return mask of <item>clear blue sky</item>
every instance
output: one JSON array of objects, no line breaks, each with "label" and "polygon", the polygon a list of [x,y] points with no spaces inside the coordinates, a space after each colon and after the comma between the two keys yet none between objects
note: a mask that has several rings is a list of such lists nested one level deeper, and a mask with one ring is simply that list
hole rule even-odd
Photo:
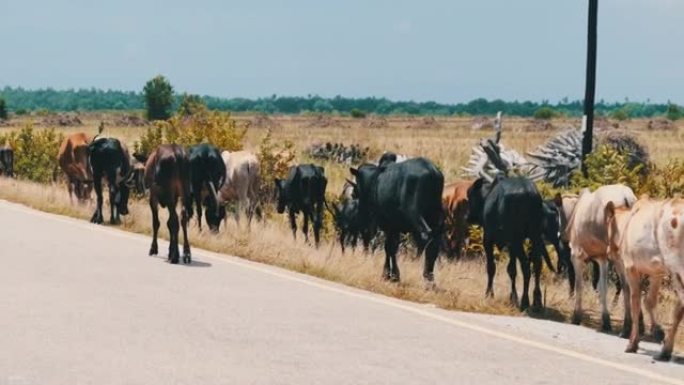
[{"label": "clear blue sky", "polygon": [[[158,1],[136,0],[0,0],[0,85],[65,88],[96,87],[139,91],[146,80],[159,73],[168,77],[178,91],[229,97],[255,97],[272,95],[379,96],[403,100],[461,102],[478,97],[527,100],[583,98],[587,0],[289,0],[230,0]],[[684,105],[684,0],[599,0],[599,52],[597,97],[613,101],[632,100],[673,101]]]}]

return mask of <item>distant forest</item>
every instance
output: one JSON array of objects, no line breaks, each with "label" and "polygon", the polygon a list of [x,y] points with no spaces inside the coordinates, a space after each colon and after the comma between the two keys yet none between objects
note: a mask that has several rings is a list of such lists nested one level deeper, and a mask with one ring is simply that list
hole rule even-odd
[{"label": "distant forest", "polygon": [[[541,110],[551,111],[555,114],[575,117],[582,115],[583,106],[581,101],[570,101],[565,99],[557,103],[541,102],[476,99],[467,103],[447,104],[432,102],[394,101],[383,98],[349,98],[338,96],[329,99],[317,96],[295,97],[274,95],[270,97],[256,99],[236,98],[202,97],[209,108],[223,111],[295,114],[311,112],[316,113],[334,113],[358,116],[369,114],[385,115],[396,114],[419,115],[494,115],[498,110],[510,115],[528,117],[533,116]],[[141,92],[90,89],[68,90],[41,89],[31,90],[20,88],[5,87],[0,90],[0,98],[4,99],[9,111],[20,114],[38,110],[59,111],[133,110],[144,110],[144,98]],[[620,103],[608,103],[601,101],[596,104],[596,114],[607,116],[618,114],[625,117],[651,117],[665,114],[668,109],[668,104],[636,103],[627,101]],[[178,93],[175,97],[177,106],[184,95]]]}]

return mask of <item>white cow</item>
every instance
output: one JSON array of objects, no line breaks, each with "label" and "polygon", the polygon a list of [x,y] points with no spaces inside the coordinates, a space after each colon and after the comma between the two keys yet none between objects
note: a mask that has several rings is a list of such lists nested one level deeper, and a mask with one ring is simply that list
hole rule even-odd
[{"label": "white cow", "polygon": [[[607,286],[608,264],[607,252],[609,239],[608,238],[606,209],[611,208],[632,207],[637,199],[633,192],[629,187],[622,185],[609,185],[600,187],[594,193],[584,188],[575,204],[568,222],[565,235],[569,241],[571,252],[571,258],[575,273],[575,304],[572,323],[580,324],[582,315],[582,297],[583,267],[588,260],[593,259],[597,261],[600,267],[599,292],[602,311],[602,330],[611,330],[610,317],[607,304]],[[623,273],[614,260],[619,275]]]},{"label": "white cow", "polygon": [[645,302],[646,308],[652,323],[651,333],[657,341],[665,337],[661,327],[657,322],[655,309],[662,280],[666,275],[671,274],[672,282],[678,301],[674,310],[671,329],[666,338],[658,360],[669,360],[672,353],[675,335],[684,314],[684,199],[660,200],[652,200],[644,196],[636,203],[631,211],[616,209],[609,230],[611,234],[610,253],[618,255],[624,266],[628,285],[625,285],[625,297],[630,296],[632,327],[627,352],[637,352],[639,340],[638,322],[640,311],[641,292],[640,285],[642,275],[650,277],[650,286]]},{"label": "white cow", "polygon": [[258,200],[259,187],[260,183],[260,166],[259,161],[256,155],[247,151],[239,151],[233,152],[223,151],[221,155],[226,166],[226,178],[223,186],[219,192],[219,203],[223,208],[228,203],[236,202],[235,220],[239,222],[240,211],[245,211],[250,224],[255,211],[258,217],[261,217],[261,213]]}]

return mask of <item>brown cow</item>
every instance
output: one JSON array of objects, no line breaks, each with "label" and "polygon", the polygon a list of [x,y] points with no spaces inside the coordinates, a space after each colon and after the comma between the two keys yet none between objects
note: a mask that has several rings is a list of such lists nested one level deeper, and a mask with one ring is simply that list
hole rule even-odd
[{"label": "brown cow", "polygon": [[459,259],[463,257],[468,239],[468,225],[467,221],[468,211],[468,204],[467,195],[468,189],[472,186],[473,181],[464,180],[455,182],[445,186],[442,195],[442,202],[445,214],[445,236],[447,253],[449,257]]},{"label": "brown cow", "polygon": [[189,219],[192,215],[192,197],[190,185],[190,164],[186,150],[181,145],[170,144],[159,146],[146,161],[145,170],[145,185],[150,191],[150,204],[153,220],[153,239],[149,254],[155,256],[158,252],[157,237],[160,224],[158,212],[159,205],[169,210],[169,219],[167,223],[169,229],[170,237],[168,260],[173,264],[177,264],[179,260],[178,235],[179,230],[176,206],[180,197],[181,202],[181,224],[184,237],[183,262],[187,264],[191,262],[191,252],[187,232],[187,226]]},{"label": "brown cow", "polygon": [[[608,236],[608,226],[606,212],[611,207],[632,207],[637,198],[629,187],[622,185],[602,186],[592,193],[587,189],[583,190],[574,206],[566,230],[571,250],[571,258],[574,269],[575,279],[575,307],[571,323],[580,324],[582,315],[582,299],[583,267],[586,262],[593,259],[599,263],[600,273],[598,286],[602,311],[602,330],[611,330],[610,318],[607,302],[608,257],[607,253],[609,241]],[[623,275],[622,269],[618,266],[617,270],[618,274]]]},{"label": "brown cow", "polygon": [[664,334],[656,318],[655,306],[657,305],[659,291],[663,278],[670,274],[672,278],[672,285],[677,295],[677,303],[674,310],[671,329],[667,335],[661,352],[657,359],[666,361],[671,358],[675,335],[684,314],[684,199],[660,200],[653,200],[643,196],[634,206],[631,211],[615,209],[608,213],[611,218],[609,230],[611,242],[609,251],[623,264],[628,285],[623,285],[625,296],[631,298],[626,307],[630,307],[632,324],[629,343],[625,352],[637,352],[639,340],[638,322],[640,311],[641,293],[640,282],[643,275],[650,277],[649,291],[645,301],[646,309],[651,320],[651,333],[656,340],[663,340]]},{"label": "brown cow", "polygon": [[58,155],[58,163],[65,174],[70,198],[73,203],[73,195],[75,194],[78,201],[82,202],[89,200],[93,187],[93,177],[89,157],[88,145],[92,139],[84,133],[73,133],[65,138],[60,147]]}]

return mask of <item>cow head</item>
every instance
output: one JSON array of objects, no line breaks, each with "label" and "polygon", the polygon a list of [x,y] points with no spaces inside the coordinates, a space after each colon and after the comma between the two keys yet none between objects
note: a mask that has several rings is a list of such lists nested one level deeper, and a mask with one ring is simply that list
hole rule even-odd
[{"label": "cow head", "polygon": [[467,194],[468,202],[468,212],[467,221],[472,224],[482,225],[483,221],[482,215],[483,216],[485,201],[487,196],[491,190],[492,184],[488,182],[483,178],[478,178],[468,190]]},{"label": "cow head", "polygon": [[384,167],[380,167],[370,164],[363,164],[358,169],[350,168],[350,172],[356,178],[356,183],[353,196],[358,197],[360,215],[361,214],[364,218],[369,215],[370,207],[372,203],[372,196],[371,194],[373,187],[377,182],[377,178],[380,173],[384,171]]},{"label": "cow head", "polygon": [[288,201],[287,186],[287,182],[283,180],[276,178],[274,184],[275,182],[275,191],[277,202],[277,212],[281,214],[284,213],[285,209],[287,206]]}]

